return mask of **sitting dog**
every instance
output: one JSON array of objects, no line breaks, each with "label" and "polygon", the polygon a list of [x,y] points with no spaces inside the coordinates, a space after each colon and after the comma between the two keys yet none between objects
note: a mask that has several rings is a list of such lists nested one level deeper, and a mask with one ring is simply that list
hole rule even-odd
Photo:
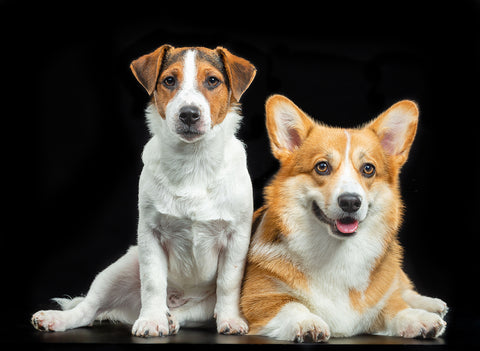
[{"label": "sitting dog", "polygon": [[133,324],[132,334],[138,336],[164,336],[177,333],[179,327],[189,322],[205,321],[215,316],[218,332],[226,334],[245,334],[249,329],[239,310],[240,289],[250,237],[253,202],[251,181],[247,170],[244,146],[235,136],[241,119],[239,100],[254,78],[256,70],[252,64],[220,47],[213,50],[200,47],[180,48],[164,45],[132,62],[131,67],[134,75],[152,98],[146,112],[147,121],[152,136],[144,148],[142,159],[144,164],[139,183],[139,214],[137,246],[130,248],[125,255],[96,276],[86,296],[73,299],[55,299],[64,310],[39,311],[32,316],[34,328],[47,331],[59,331],[89,325],[96,319],[107,318]]},{"label": "sitting dog", "polygon": [[448,310],[446,304],[439,299],[419,295],[402,269],[402,249],[397,238],[403,210],[399,187],[399,171],[406,161],[417,129],[418,111],[416,104],[411,101],[402,101],[395,104],[373,121],[358,129],[332,128],[316,123],[286,97],[277,95],[269,98],[266,104],[266,122],[273,154],[280,162],[280,169],[265,190],[265,205],[255,212],[251,247],[249,252],[241,299],[241,309],[250,326],[251,333],[263,335],[283,340],[320,342],[328,340],[330,336],[343,337],[364,333],[372,333],[409,338],[420,337],[424,338],[437,337],[444,332],[446,324],[442,318]]}]

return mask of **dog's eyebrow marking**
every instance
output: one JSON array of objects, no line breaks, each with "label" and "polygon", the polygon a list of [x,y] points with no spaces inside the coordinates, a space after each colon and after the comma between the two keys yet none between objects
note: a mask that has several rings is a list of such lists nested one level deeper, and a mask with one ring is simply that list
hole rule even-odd
[{"label": "dog's eyebrow marking", "polygon": [[214,67],[220,71],[220,72],[225,73],[224,70],[225,70],[222,62],[219,56],[215,56],[201,51],[197,51],[197,55],[198,59],[205,61],[209,63]]}]

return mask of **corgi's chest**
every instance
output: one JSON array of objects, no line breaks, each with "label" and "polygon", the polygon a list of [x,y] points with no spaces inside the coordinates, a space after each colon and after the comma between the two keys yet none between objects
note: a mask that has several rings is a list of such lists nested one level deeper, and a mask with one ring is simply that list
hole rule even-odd
[{"label": "corgi's chest", "polygon": [[365,329],[364,325],[368,322],[365,315],[356,310],[350,298],[350,291],[346,285],[339,284],[332,275],[327,274],[318,276],[311,280],[309,285],[310,291],[306,295],[304,300],[311,312],[321,317],[329,326],[333,336],[338,337],[347,336],[356,334],[360,331]]},{"label": "corgi's chest", "polygon": [[308,278],[309,290],[302,298],[312,312],[322,317],[329,326],[333,335],[338,337],[352,335],[367,329],[374,321],[381,309],[381,304],[360,311],[355,305],[351,297],[351,292],[357,292],[361,295],[366,291],[371,282],[371,274],[376,264],[376,260],[383,250],[382,244],[375,238],[369,237],[363,233],[358,233],[357,237],[343,242],[335,239],[322,241],[322,246],[317,247],[310,242],[309,248],[303,248],[297,247],[294,251],[303,250],[302,266]]}]

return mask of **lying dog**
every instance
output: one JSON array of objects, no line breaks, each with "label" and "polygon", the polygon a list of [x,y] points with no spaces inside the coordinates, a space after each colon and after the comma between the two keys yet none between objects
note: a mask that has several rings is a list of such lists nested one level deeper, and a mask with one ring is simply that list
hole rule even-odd
[{"label": "lying dog", "polygon": [[94,280],[86,296],[73,299],[55,299],[64,310],[39,311],[32,316],[32,323],[36,329],[50,331],[60,331],[87,325],[98,318],[109,318],[133,324],[132,334],[138,336],[164,336],[176,333],[180,326],[189,322],[204,321],[216,316],[218,332],[228,334],[245,334],[249,329],[239,310],[240,289],[249,242],[253,209],[251,181],[247,170],[244,146],[235,136],[241,119],[239,100],[254,78],[256,71],[252,64],[221,47],[211,50],[204,48],[175,48],[164,44],[155,51],[132,62],[131,67],[134,75],[152,98],[146,114],[152,137],[146,145],[142,157],[144,165],[139,184],[139,204],[138,247],[133,247],[122,257],[99,274]]},{"label": "lying dog", "polygon": [[402,204],[399,188],[399,171],[406,160],[416,132],[418,117],[418,108],[412,101],[402,101],[394,105],[373,121],[358,129],[332,128],[316,123],[288,99],[279,95],[270,97],[266,104],[266,121],[273,154],[281,162],[280,170],[265,190],[265,205],[255,212],[251,247],[249,253],[241,300],[241,308],[249,323],[251,332],[279,339],[301,342],[307,339],[316,342],[326,341],[331,336],[342,337],[365,333],[374,333],[408,338],[421,337],[437,337],[444,332],[446,324],[442,318],[448,310],[446,304],[439,299],[419,295],[402,269],[402,249],[397,239],[397,234],[402,218]]}]

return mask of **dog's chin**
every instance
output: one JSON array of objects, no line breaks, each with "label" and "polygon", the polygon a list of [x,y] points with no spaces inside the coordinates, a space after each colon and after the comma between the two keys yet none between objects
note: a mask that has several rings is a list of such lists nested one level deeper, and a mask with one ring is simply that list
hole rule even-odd
[{"label": "dog's chin", "polygon": [[351,216],[347,216],[334,220],[328,217],[322,210],[318,205],[316,201],[313,201],[312,206],[312,211],[316,218],[321,222],[327,225],[328,229],[328,233],[332,236],[338,239],[344,239],[352,237],[356,235],[359,225],[359,221]]},{"label": "dog's chin", "polygon": [[183,141],[187,143],[194,143],[202,139],[205,135],[205,133],[203,132],[188,131],[186,132],[178,132],[177,134],[179,138]]},{"label": "dog's chin", "polygon": [[175,131],[177,135],[183,142],[190,143],[194,143],[202,139],[206,134],[206,132],[207,128],[206,128],[202,125],[196,126],[198,125],[190,126],[182,124],[177,124],[176,128],[175,126]]}]

